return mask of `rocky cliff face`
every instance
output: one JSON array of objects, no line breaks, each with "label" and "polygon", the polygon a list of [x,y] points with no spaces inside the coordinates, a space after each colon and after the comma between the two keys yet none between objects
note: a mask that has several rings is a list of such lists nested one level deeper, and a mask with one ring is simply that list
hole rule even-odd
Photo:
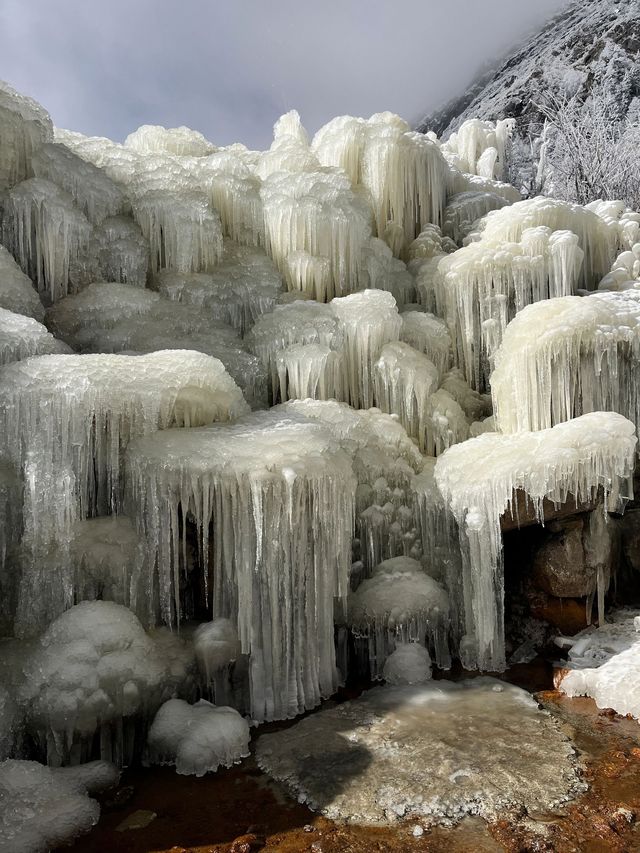
[{"label": "rocky cliff face", "polygon": [[548,95],[559,97],[578,95],[586,101],[596,89],[611,98],[614,113],[619,119],[640,120],[640,0],[578,0],[553,19],[540,31],[530,37],[497,66],[486,73],[461,96],[422,120],[417,127],[420,131],[433,130],[445,136],[454,131],[468,118],[495,119],[509,117],[517,118],[521,130],[542,118],[535,104]]}]

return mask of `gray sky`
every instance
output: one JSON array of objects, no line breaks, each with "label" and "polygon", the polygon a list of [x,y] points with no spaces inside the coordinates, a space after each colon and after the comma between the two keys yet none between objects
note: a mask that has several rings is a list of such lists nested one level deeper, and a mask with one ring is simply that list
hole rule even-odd
[{"label": "gray sky", "polygon": [[463,90],[483,63],[497,58],[567,2],[558,0],[314,0],[106,0],[0,0],[0,78],[44,104],[57,126],[120,140],[141,124],[186,125],[198,129],[218,145],[240,140],[251,147],[268,147],[274,120],[292,107],[298,109],[310,134],[336,114],[368,115],[385,110],[395,111],[411,122]]}]

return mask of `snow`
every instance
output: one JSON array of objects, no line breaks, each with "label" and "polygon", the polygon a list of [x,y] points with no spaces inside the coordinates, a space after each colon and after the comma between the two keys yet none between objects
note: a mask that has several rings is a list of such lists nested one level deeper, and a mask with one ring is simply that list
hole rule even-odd
[{"label": "snow", "polygon": [[0,308],[0,365],[38,355],[61,353],[70,353],[70,349],[66,344],[52,336],[44,326],[32,318]]},{"label": "snow", "polygon": [[148,738],[148,764],[175,764],[177,774],[200,777],[221,767],[229,767],[249,755],[249,724],[233,708],[215,706],[202,699],[192,706],[180,699],[171,699],[159,709],[150,728]]},{"label": "snow", "polygon": [[179,524],[187,506],[195,522],[205,593],[211,601],[212,615],[235,620],[243,654],[250,654],[251,716],[257,720],[287,718],[314,706],[337,687],[333,638],[333,598],[346,596],[353,521],[355,485],[350,462],[328,430],[303,418],[266,412],[250,415],[229,426],[159,432],[131,444],[128,454],[127,479],[131,503],[134,507],[139,527],[146,537],[150,570],[156,565],[162,617],[169,625],[179,617],[180,609],[177,578],[182,563]]},{"label": "snow", "polygon": [[591,411],[611,411],[620,413],[636,424],[640,424],[640,403],[636,365],[640,356],[640,292],[632,290],[619,292],[598,292],[584,298],[569,296],[528,306],[507,327],[501,346],[495,355],[495,369],[490,377],[497,429],[505,433],[544,429]]},{"label": "snow", "polygon": [[504,588],[500,518],[511,506],[515,490],[525,491],[538,516],[542,518],[542,502],[545,497],[558,506],[571,499],[582,503],[592,501],[600,488],[604,491],[604,510],[633,495],[631,478],[634,468],[636,445],[635,426],[620,414],[596,411],[543,431],[511,434],[487,433],[451,448],[437,460],[435,471],[436,483],[459,526],[463,564],[464,617],[468,647],[473,650],[464,666],[494,671],[504,669]]},{"label": "snow", "polygon": [[570,644],[569,655],[569,672],[562,678],[560,689],[569,696],[591,696],[600,709],[611,708],[621,715],[630,715],[640,720],[640,635],[638,631],[638,611],[623,609],[608,615],[608,622],[596,629],[591,627],[571,638],[563,638],[563,642]]},{"label": "snow", "polygon": [[120,778],[117,770],[107,763],[98,761],[86,764],[81,768],[47,768],[33,761],[8,760],[0,763],[0,853],[46,853],[51,849],[70,843],[77,836],[88,831],[98,821],[100,810],[99,804],[88,796],[114,786]]}]

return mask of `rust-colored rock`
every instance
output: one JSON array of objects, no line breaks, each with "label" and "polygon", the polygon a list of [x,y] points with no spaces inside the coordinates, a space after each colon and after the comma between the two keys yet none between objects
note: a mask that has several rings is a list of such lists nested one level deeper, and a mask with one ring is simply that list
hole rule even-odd
[{"label": "rust-colored rock", "polygon": [[265,844],[265,840],[252,833],[248,833],[236,838],[232,843],[230,849],[230,853],[253,853],[263,848]]},{"label": "rust-colored rock", "polygon": [[588,626],[586,601],[572,598],[554,598],[543,592],[535,592],[528,594],[532,617],[545,621],[551,625],[559,632],[567,636],[573,636]]}]

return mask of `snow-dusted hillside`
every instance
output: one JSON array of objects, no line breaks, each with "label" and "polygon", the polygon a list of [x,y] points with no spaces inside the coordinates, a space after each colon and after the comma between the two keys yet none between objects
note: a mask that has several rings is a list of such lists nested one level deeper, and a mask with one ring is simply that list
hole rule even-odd
[{"label": "snow-dusted hillside", "polygon": [[579,94],[587,98],[594,87],[609,93],[616,118],[638,120],[640,116],[640,0],[578,0],[553,19],[539,32],[531,36],[496,67],[485,74],[463,95],[422,120],[418,126],[419,130],[433,130],[445,136],[454,131],[468,118],[494,119],[516,117],[521,129],[541,118],[536,103],[550,95],[558,96]]}]

